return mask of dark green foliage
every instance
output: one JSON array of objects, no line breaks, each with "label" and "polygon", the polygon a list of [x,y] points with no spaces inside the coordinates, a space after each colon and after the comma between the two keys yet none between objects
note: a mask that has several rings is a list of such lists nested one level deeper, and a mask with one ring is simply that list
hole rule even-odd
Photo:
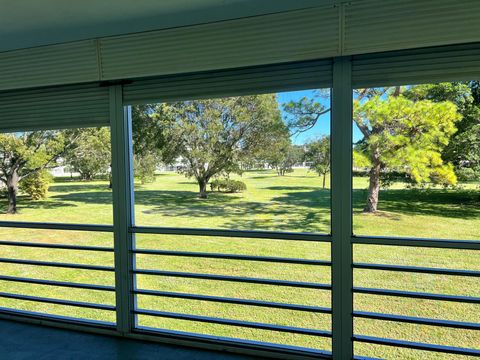
[{"label": "dark green foliage", "polygon": [[216,191],[220,192],[233,193],[245,191],[247,188],[245,183],[241,181],[237,180],[227,179],[216,179],[210,182],[211,191]]},{"label": "dark green foliage", "polygon": [[466,167],[462,168],[456,169],[456,174],[459,180],[462,181],[476,181],[480,179],[480,171],[476,171],[471,168]]},{"label": "dark green foliage", "polygon": [[480,81],[472,81],[468,82],[430,84],[414,86],[405,93],[407,97],[420,100],[427,99],[436,102],[449,101],[453,103],[457,106],[457,111],[461,114],[462,118],[456,125],[457,131],[450,139],[449,143],[444,149],[442,153],[442,157],[445,161],[450,162],[454,165],[456,174],[461,178],[465,173],[465,168],[471,168],[476,173],[480,173]]}]

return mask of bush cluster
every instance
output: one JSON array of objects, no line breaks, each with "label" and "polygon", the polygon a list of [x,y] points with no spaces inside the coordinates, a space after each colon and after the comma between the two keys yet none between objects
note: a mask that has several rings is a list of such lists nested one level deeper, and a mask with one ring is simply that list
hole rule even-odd
[{"label": "bush cluster", "polygon": [[470,168],[460,168],[456,170],[456,174],[459,180],[462,181],[475,181],[479,179],[480,179],[480,171],[476,172],[474,169]]},{"label": "bush cluster", "polygon": [[28,196],[34,200],[38,200],[46,198],[47,196],[49,186],[53,180],[53,176],[46,170],[42,170],[28,176],[21,180],[19,186],[21,191],[28,195]]},{"label": "bush cluster", "polygon": [[210,183],[211,191],[217,191],[221,192],[232,193],[241,192],[247,189],[246,185],[244,182],[236,180],[226,179],[217,179],[215,180],[214,180]]}]

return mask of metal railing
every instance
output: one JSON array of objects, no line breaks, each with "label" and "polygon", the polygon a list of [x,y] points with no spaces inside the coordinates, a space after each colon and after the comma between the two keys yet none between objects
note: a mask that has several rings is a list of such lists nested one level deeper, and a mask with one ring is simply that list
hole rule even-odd
[{"label": "metal railing", "polygon": [[[480,250],[480,241],[444,240],[438,239],[394,238],[353,236],[351,244],[362,244],[388,246],[466,250]],[[352,339],[357,342],[433,352],[471,356],[480,356],[480,349],[474,349],[426,343],[359,335],[355,334]],[[480,323],[446,320],[409,316],[358,311],[353,311],[353,316],[357,318],[423,325],[447,328],[480,331]],[[377,296],[399,297],[411,299],[420,299],[438,301],[454,302],[480,305],[480,297],[454,295],[420,292],[359,287],[353,286],[352,291],[357,294],[367,294]],[[365,263],[352,263],[352,269],[399,272],[404,273],[429,274],[480,278],[480,271],[456,269],[437,268],[383,264]]]},{"label": "metal railing", "polygon": [[[331,237],[327,235],[308,233],[291,233],[268,231],[254,231],[232,230],[177,228],[149,227],[133,226],[128,230],[133,234],[170,235],[220,237],[250,239],[258,239],[268,241],[274,241],[278,240],[327,243],[331,243]],[[305,335],[327,338],[332,338],[332,331],[239,320],[165,311],[149,310],[136,307],[132,312],[136,315],[140,315],[197,322],[272,331],[276,332]],[[325,307],[290,303],[188,293],[135,288],[131,291],[135,296],[142,295],[189,300],[197,300],[218,303],[241,305],[256,307],[298,311],[331,315],[333,309]],[[143,275],[217,281],[224,282],[243,283],[331,291],[331,285],[322,283],[301,281],[283,280],[260,277],[249,277],[200,273],[134,268],[132,272],[134,276]],[[331,261],[311,259],[205,252],[180,251],[134,248],[130,251],[134,257],[140,254],[145,255],[228,260],[284,264],[307,265],[315,267],[331,267]],[[331,352],[320,350],[255,341],[256,344],[268,349],[282,350],[286,352],[295,352],[323,358],[331,358]],[[178,335],[178,331],[145,327],[137,325],[135,330],[153,332],[159,334]],[[182,334],[207,339],[208,335],[195,334],[187,332],[179,332]],[[239,339],[221,338],[226,342],[237,342]],[[242,340],[248,343],[250,340]]]},{"label": "metal railing", "polygon": [[[0,292],[0,298],[73,307],[113,312],[117,311],[115,305],[70,300],[6,292]],[[100,232],[113,233],[113,227],[106,225],[98,225],[51,223],[17,222],[0,221],[0,227],[24,229],[54,230]],[[101,285],[23,277],[0,274],[0,281],[65,288],[89,290],[115,293],[115,286]],[[69,263],[10,258],[0,258],[0,263],[41,267],[59,268],[91,271],[103,273],[107,272],[114,273],[116,267],[75,263]],[[0,247],[32,248],[56,250],[70,250],[68,251],[114,253],[114,247],[89,246],[51,243],[12,241],[0,240]],[[115,329],[115,323],[111,322],[69,317],[52,314],[1,307],[0,314],[15,315],[27,317],[74,323],[85,325],[97,326]]]},{"label": "metal railing", "polygon": [[[209,302],[296,311],[332,315],[332,308],[326,307],[271,301],[147,289],[134,288],[131,294],[166,298],[205,301]],[[198,322],[328,338],[332,337],[332,331],[214,317],[145,309],[135,307],[132,311],[135,316],[140,315]],[[198,236],[229,237],[269,240],[309,241],[331,243],[331,237],[327,235],[225,230],[136,227],[130,227],[131,234],[168,234]],[[278,286],[331,291],[331,284],[252,277],[134,268],[130,276],[144,275]],[[146,255],[261,262],[284,264],[307,265],[317,267],[331,267],[331,261],[311,259],[219,253],[135,248],[131,250],[133,256],[139,254]],[[370,237],[352,237],[352,244],[366,244],[373,245],[480,250],[480,242],[430,239],[413,239]],[[480,323],[438,319],[354,310],[352,315],[356,318],[457,329],[480,331]],[[353,338],[355,342],[459,355],[480,356],[480,350],[458,347],[408,341],[355,334]],[[353,286],[352,293],[357,294],[464,303],[480,305],[480,297],[362,287]],[[351,269],[441,275],[480,278],[480,271],[470,270],[354,262]],[[80,283],[13,276],[0,274],[0,281],[99,291],[115,293],[115,286]],[[115,312],[117,307],[112,305],[0,292],[1,298]],[[114,253],[114,247],[90,246],[49,243],[13,241],[0,240],[0,246],[46,249]],[[1,263],[115,273],[115,267],[22,259],[0,258]],[[0,222],[0,226],[32,229],[113,232],[112,227],[92,225],[48,224]],[[54,320],[66,320],[96,326],[108,326],[114,328],[114,323],[83,319],[68,318],[52,314],[44,314],[14,309],[0,308],[0,313],[16,314],[24,316],[40,316]],[[308,350],[298,347],[258,342],[254,344],[294,353],[296,352],[323,357],[330,357],[332,353],[312,349]],[[208,340],[208,335],[196,334],[137,326],[135,332],[196,336]],[[222,338],[228,343],[239,339]]]},{"label": "metal railing", "polygon": [[[130,227],[131,234],[181,235],[248,238],[280,240],[296,240],[326,242],[331,242],[331,236],[325,235],[227,230],[137,227]],[[316,313],[332,314],[332,309],[324,307],[206,295],[145,289],[134,289],[133,294],[171,298],[214,302],[301,311]],[[134,314],[157,317],[268,330],[331,338],[333,334],[329,331],[292,327],[212,317],[135,308]],[[133,275],[147,275],[270,285],[317,289],[330,291],[333,287],[329,284],[282,280],[185,272],[144,269],[133,269]],[[253,261],[311,265],[330,267],[332,261],[262,256],[199,252],[145,249],[139,248],[131,250],[133,254],[138,254],[216,259]],[[431,239],[414,239],[371,237],[352,237],[351,244],[371,244],[387,246],[399,246],[480,250],[480,242]],[[352,316],[357,318],[458,329],[480,331],[480,323],[457,321],[353,310]],[[480,350],[368,336],[355,334],[352,340],[358,342],[411,349],[460,355],[480,356]],[[474,304],[480,304],[480,298],[476,297],[409,291],[361,287],[354,286],[351,290],[353,294],[360,294]],[[387,264],[365,263],[352,262],[351,269],[383,271],[454,276],[480,277],[480,271],[470,270],[424,267]],[[164,334],[170,331],[148,328],[149,331],[159,331]],[[264,346],[271,345],[265,342]]]}]

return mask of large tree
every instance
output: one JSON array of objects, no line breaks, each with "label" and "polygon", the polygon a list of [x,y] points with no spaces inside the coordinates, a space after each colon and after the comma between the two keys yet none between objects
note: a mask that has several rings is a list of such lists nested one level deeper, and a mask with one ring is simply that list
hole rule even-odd
[{"label": "large tree", "polygon": [[[369,167],[369,185],[367,201],[364,210],[366,212],[377,212],[382,172],[394,170],[405,171],[413,182],[418,183],[435,182],[447,185],[456,183],[456,178],[451,164],[445,164],[441,156],[442,151],[448,144],[450,137],[456,132],[455,123],[462,118],[453,102],[449,101],[435,102],[428,100],[412,99],[402,95],[403,87],[390,88],[364,89],[355,91],[354,109],[353,120],[363,136],[363,155],[368,159]],[[316,98],[304,98],[299,101],[285,104],[284,109],[290,116],[290,126],[298,131],[304,131],[314,126],[322,114],[328,112],[329,108],[325,106]]]},{"label": "large tree", "polygon": [[59,157],[65,152],[65,137],[63,133],[58,131],[37,131],[31,132],[5,134],[0,134],[0,181],[5,185],[8,196],[8,204],[7,213],[12,214],[17,213],[17,201],[19,181],[33,175],[51,166],[55,166]]},{"label": "large tree", "polygon": [[455,124],[460,118],[453,103],[449,102],[435,103],[429,100],[413,101],[394,93],[387,94],[381,96],[377,95],[367,99],[354,101],[354,119],[355,123],[362,133],[366,145],[365,153],[372,164],[369,173],[369,185],[367,201],[364,211],[369,212],[377,211],[381,181],[381,173],[386,170],[396,170],[405,171],[414,183],[440,183],[446,185],[451,185],[457,183],[452,164],[445,164],[441,156],[442,149],[448,144],[451,135],[456,132]]},{"label": "large tree", "polygon": [[179,170],[189,177],[194,177],[198,184],[200,198],[207,198],[207,185],[212,177],[223,172],[239,172],[242,163],[251,158],[266,144],[270,130],[282,122],[275,95],[256,95],[214,99],[187,101],[139,107],[133,111],[134,145],[135,154],[145,154],[158,148],[164,163],[168,163],[180,158],[184,166]]}]

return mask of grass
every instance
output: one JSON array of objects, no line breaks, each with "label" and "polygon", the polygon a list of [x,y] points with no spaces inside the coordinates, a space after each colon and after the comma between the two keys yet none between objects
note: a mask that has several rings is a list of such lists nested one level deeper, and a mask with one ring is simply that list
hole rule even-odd
[{"label": "grass", "polygon": [[[242,194],[210,194],[208,201],[196,198],[197,185],[189,179],[173,173],[159,175],[153,184],[135,186],[135,218],[138,225],[301,231],[330,233],[330,197],[328,189],[322,189],[320,179],[312,173],[300,169],[284,177],[277,177],[273,171],[246,172],[242,178],[248,189]],[[422,191],[407,189],[400,182],[381,192],[380,212],[374,216],[361,213],[366,194],[367,179],[354,178],[354,228],[356,234],[449,238],[467,240],[480,238],[480,191],[477,184],[468,184],[457,190],[434,189]],[[22,197],[18,200],[20,213],[16,215],[0,215],[0,220],[88,223],[112,223],[111,195],[106,182],[87,182],[63,181],[51,185],[49,199],[34,202]],[[138,235],[137,247],[145,248],[275,256],[330,260],[329,244],[294,241],[151,235]],[[258,262],[143,255],[137,257],[137,266],[141,268],[330,283],[330,269],[326,267]],[[321,306],[331,306],[329,291],[140,275],[137,279],[138,288],[243,298]],[[138,303],[143,308],[320,329],[331,329],[330,316],[321,314],[145,296],[139,296]],[[467,251],[355,245],[354,250],[355,261],[480,270],[480,253]],[[428,275],[420,275],[358,270],[355,274],[355,286],[362,286],[475,296],[480,296],[479,279]],[[359,295],[355,297],[355,309],[359,310],[475,322],[480,314],[478,305]],[[478,331],[447,329],[358,319],[355,323],[356,333],[407,340],[476,348],[480,342]],[[140,316],[140,325],[324,349],[331,349],[330,340],[308,336]],[[22,229],[0,229],[1,239],[6,240],[113,246],[112,234]],[[2,274],[6,275],[114,285],[114,274],[7,264],[2,264]],[[1,246],[0,257],[6,257],[106,265],[113,265],[113,255],[108,253],[78,252]],[[1,291],[100,303],[114,304],[114,294],[108,293],[5,282],[0,282]],[[0,299],[0,306],[108,321],[115,321],[114,313],[5,299]],[[359,354],[386,358],[425,359],[448,359],[446,355],[360,344],[355,347]]]}]

